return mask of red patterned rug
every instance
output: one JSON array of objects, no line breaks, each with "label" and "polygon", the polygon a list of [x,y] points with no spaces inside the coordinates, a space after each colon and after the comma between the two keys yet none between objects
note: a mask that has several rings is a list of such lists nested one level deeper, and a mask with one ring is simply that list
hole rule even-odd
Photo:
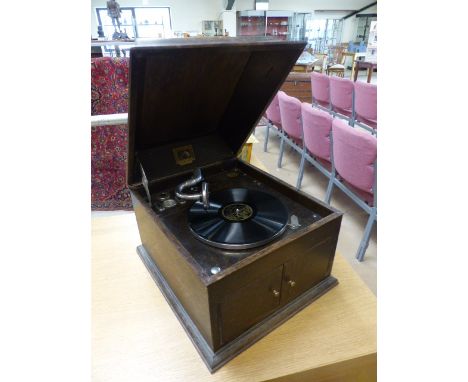
[{"label": "red patterned rug", "polygon": [[126,150],[127,142],[128,129],[127,125],[115,125],[113,126],[102,126],[92,127],[91,136],[91,151],[92,155],[91,178],[91,206],[92,210],[131,210],[132,206],[129,192],[126,186],[126,174],[127,154]]},{"label": "red patterned rug", "polygon": [[[91,210],[101,210],[105,211],[116,210],[131,210],[132,206],[129,192],[126,186],[126,173],[128,130],[127,125],[113,125],[91,127]],[[120,113],[126,113],[128,109],[128,58],[103,57],[91,59],[91,115],[96,115]]]}]

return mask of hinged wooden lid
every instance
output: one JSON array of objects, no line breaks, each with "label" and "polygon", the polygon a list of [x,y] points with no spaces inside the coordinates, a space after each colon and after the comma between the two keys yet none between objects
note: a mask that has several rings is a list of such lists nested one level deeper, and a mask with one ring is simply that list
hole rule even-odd
[{"label": "hinged wooden lid", "polygon": [[282,41],[265,38],[213,38],[161,40],[158,45],[132,48],[130,56],[128,168],[127,179],[129,185],[141,182],[140,162],[149,181],[181,173],[234,157],[241,148],[305,47],[304,41]]}]

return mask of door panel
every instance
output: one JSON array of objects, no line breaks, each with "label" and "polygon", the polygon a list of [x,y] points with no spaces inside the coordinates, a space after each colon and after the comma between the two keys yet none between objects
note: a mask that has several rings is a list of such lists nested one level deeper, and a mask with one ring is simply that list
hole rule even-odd
[{"label": "door panel", "polygon": [[278,307],[280,302],[283,266],[282,265],[266,275],[246,285],[242,286],[236,291],[226,296],[219,307],[219,311],[221,318],[221,339],[222,343],[226,343],[232,340],[241,334],[250,327],[261,321],[264,318],[272,311]]},{"label": "door panel", "polygon": [[330,236],[313,247],[298,254],[292,259],[284,264],[284,273],[281,300],[282,305],[288,303],[317,284],[327,276],[330,258],[330,252],[335,250],[334,242]]}]

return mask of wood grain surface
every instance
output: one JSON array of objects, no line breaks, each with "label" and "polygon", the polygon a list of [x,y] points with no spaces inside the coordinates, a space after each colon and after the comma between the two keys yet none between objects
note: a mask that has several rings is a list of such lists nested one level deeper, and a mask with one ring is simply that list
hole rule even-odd
[{"label": "wood grain surface", "polygon": [[290,381],[376,381],[376,299],[342,257],[337,254],[332,274],[340,280],[339,285],[224,366],[214,374],[210,374],[175,316],[136,253],[136,248],[140,242],[134,213],[124,213],[92,219],[92,369],[93,381],[263,381],[269,380]]}]

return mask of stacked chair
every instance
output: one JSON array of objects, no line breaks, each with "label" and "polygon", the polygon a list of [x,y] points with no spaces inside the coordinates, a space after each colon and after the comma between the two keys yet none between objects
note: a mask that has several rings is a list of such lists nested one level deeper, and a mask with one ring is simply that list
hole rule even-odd
[{"label": "stacked chair", "polygon": [[364,82],[354,82],[354,123],[374,133],[377,129],[377,86],[373,84],[369,84]]},{"label": "stacked chair", "polygon": [[377,138],[372,135],[360,130],[351,128],[343,121],[338,119],[334,119],[332,125],[332,133],[331,137],[332,143],[331,157],[332,171],[325,200],[329,205],[334,185],[339,188],[360,207],[369,214],[369,216],[360,245],[357,252],[356,257],[361,262],[364,258],[365,252],[368,246],[371,231],[377,217]]},{"label": "stacked chair", "polygon": [[330,108],[334,116],[339,116],[346,119],[350,122],[354,120],[353,103],[353,92],[354,84],[351,80],[338,77],[334,76],[335,77],[329,77],[330,101]]},{"label": "stacked chair", "polygon": [[354,82],[348,79],[316,73],[311,73],[312,101],[312,105],[322,109],[330,111],[335,116],[346,119],[351,126],[358,125],[374,134],[377,132],[377,85],[360,82]]},{"label": "stacked chair", "polygon": [[285,93],[280,91],[278,94],[279,106],[281,117],[282,129],[280,151],[278,161],[278,168],[281,168],[285,142],[302,156],[303,150],[303,139],[301,115],[301,103],[297,98],[289,96]]},{"label": "stacked chair", "polygon": [[313,90],[312,93],[312,104],[317,107],[327,110],[330,110],[330,85],[329,76],[319,73],[312,72],[311,77],[311,86]]},{"label": "stacked chair", "polygon": [[264,146],[264,150],[266,153],[268,144],[270,131],[272,127],[276,129],[276,134],[281,136],[281,128],[282,130],[281,122],[281,118],[279,106],[278,94],[277,94],[267,109],[265,113],[265,117],[267,118],[266,132]]},{"label": "stacked chair", "polygon": [[330,114],[318,109],[307,103],[302,103],[301,108],[304,143],[301,161],[297,183],[297,189],[300,189],[304,172],[304,168],[306,160],[327,177],[330,178],[331,174],[330,143],[330,135],[333,119]]},{"label": "stacked chair", "polygon": [[[334,187],[338,188],[369,215],[365,230],[356,255],[357,261],[363,261],[374,224],[377,218],[377,189],[376,185],[377,151],[377,86],[361,82],[355,82],[335,76],[331,77],[314,71],[311,75],[312,93],[312,104],[302,103],[297,99],[279,91],[266,111],[268,122],[264,147],[266,152],[271,126],[281,140],[277,167],[281,169],[285,145],[289,146],[301,156],[296,188],[300,189],[302,183],[306,162],[311,164],[329,180],[324,200],[330,204]],[[366,131],[354,127],[363,127]]]}]

